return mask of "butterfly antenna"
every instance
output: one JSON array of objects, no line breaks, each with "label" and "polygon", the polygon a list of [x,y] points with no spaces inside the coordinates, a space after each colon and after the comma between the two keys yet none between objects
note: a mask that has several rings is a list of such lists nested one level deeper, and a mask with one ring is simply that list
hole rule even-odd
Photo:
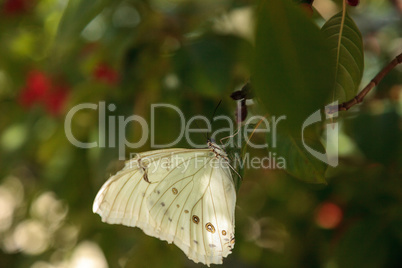
[{"label": "butterfly antenna", "polygon": [[223,100],[220,100],[216,107],[215,108],[215,109],[212,115],[212,119],[214,117],[216,112],[222,101]]},{"label": "butterfly antenna", "polygon": [[[212,122],[216,112],[222,101],[221,99],[215,108],[211,118],[210,117],[210,122]],[[207,139],[209,140],[209,135],[207,135]]]},{"label": "butterfly antenna", "polygon": [[[194,122],[199,130],[200,129],[201,129],[195,120],[194,121]],[[208,133],[204,136],[206,136],[207,140],[209,140]]]}]

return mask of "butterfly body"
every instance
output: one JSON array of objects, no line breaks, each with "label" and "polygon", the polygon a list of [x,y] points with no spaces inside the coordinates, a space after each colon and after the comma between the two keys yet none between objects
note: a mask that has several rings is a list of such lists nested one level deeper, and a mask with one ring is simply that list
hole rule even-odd
[{"label": "butterfly body", "polygon": [[106,182],[96,196],[93,207],[93,211],[102,217],[102,221],[112,224],[120,224],[139,227],[147,234],[177,245],[189,258],[196,262],[201,262],[208,265],[222,263],[222,258],[230,254],[234,244],[234,213],[236,198],[236,194],[227,155],[219,146],[212,142],[208,142],[208,149],[174,149],[150,151],[139,154],[134,158],[126,162],[125,167]]}]

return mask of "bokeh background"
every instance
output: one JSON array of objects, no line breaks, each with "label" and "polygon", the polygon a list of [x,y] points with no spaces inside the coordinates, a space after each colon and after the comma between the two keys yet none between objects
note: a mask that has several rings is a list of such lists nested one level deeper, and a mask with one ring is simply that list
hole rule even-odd
[{"label": "bokeh background", "polygon": [[[236,104],[228,97],[249,79],[253,58],[253,10],[256,4],[253,0],[113,0],[2,0],[0,4],[0,267],[60,268],[65,267],[197,267],[177,247],[147,236],[139,229],[101,223],[98,215],[92,213],[93,200],[104,181],[121,167],[116,148],[79,149],[67,140],[64,129],[64,119],[70,109],[79,103],[114,103],[116,111],[107,111],[108,116],[128,116],[136,114],[150,120],[150,105],[154,103],[170,103],[179,107],[188,117],[198,114],[209,117],[219,101],[223,101],[217,113],[234,117]],[[398,67],[390,72],[359,108],[343,113],[340,119],[340,165],[327,171],[328,185],[314,185],[299,181],[282,171],[267,169],[245,170],[236,208],[236,243],[233,253],[223,262],[225,267],[402,267],[402,160],[401,155],[402,69]],[[349,7],[348,11],[362,32],[365,50],[365,68],[362,85],[366,85],[375,74],[402,50],[402,2],[398,0],[361,0],[357,7]],[[76,114],[72,123],[73,134],[81,141],[99,141],[98,110],[85,110]],[[178,122],[175,114],[159,113],[156,122],[156,140],[161,143],[176,138]],[[340,1],[316,0],[313,5],[322,16],[316,22],[320,25],[340,10]],[[140,139],[138,128],[135,124],[127,128],[126,135],[131,142]],[[126,152],[149,150],[151,145],[148,141],[143,147]],[[250,114],[260,113],[258,104],[250,107]],[[262,141],[266,138],[256,134],[254,139]],[[189,147],[184,140],[178,146]],[[200,135],[192,138],[202,140],[206,138]],[[100,133],[107,139],[109,133]]]}]

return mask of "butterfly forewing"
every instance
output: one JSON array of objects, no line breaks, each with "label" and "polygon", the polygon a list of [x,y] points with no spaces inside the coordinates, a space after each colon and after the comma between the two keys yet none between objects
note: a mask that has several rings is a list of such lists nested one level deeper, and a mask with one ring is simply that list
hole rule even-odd
[{"label": "butterfly forewing", "polygon": [[93,211],[97,213],[102,217],[102,221],[112,224],[123,224],[129,226],[140,226],[149,221],[149,212],[148,214],[145,207],[146,203],[142,201],[147,192],[151,191],[157,185],[151,185],[143,180],[141,171],[137,169],[129,170],[125,168],[107,181],[98,193],[93,206]]},{"label": "butterfly forewing", "polygon": [[127,161],[124,169],[113,176],[104,184],[95,199],[93,210],[101,216],[103,221],[108,223],[139,227],[147,234],[175,244],[191,259],[208,265],[212,263],[218,264],[222,263],[222,258],[230,254],[234,244],[234,212],[236,197],[234,186],[226,155],[221,156],[222,150],[217,153],[214,149],[219,148],[215,143],[212,148],[198,150],[180,149],[158,150],[138,154],[134,159]]}]

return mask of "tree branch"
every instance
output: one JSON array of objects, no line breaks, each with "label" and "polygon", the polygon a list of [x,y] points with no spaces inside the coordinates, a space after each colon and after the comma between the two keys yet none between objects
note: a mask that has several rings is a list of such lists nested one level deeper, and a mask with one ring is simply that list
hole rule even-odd
[{"label": "tree branch", "polygon": [[340,111],[346,111],[348,110],[355,105],[362,102],[364,98],[371,90],[373,88],[378,85],[385,75],[387,74],[394,68],[399,64],[402,63],[402,53],[396,57],[386,66],[374,77],[366,87],[362,90],[352,99],[348,101],[341,104],[327,107],[326,110],[327,113],[330,114]]}]

